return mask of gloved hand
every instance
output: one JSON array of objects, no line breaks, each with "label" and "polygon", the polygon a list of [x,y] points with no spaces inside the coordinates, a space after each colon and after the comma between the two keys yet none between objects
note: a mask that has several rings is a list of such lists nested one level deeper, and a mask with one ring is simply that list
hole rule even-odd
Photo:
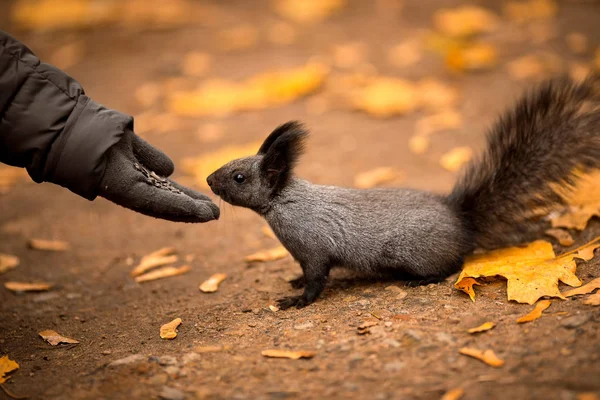
[{"label": "gloved hand", "polygon": [[99,195],[117,204],[140,213],[162,219],[179,222],[205,222],[219,218],[220,213],[219,209],[207,196],[180,185],[169,179],[165,178],[173,173],[174,165],[170,158],[160,151],[153,147],[130,130],[127,130],[121,140],[111,147],[106,154],[107,160],[106,169],[101,182]]}]

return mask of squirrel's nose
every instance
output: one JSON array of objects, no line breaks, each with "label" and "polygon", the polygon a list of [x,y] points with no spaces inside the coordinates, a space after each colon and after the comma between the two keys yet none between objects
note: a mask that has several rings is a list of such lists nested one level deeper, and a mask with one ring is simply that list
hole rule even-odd
[{"label": "squirrel's nose", "polygon": [[212,187],[214,183],[215,178],[214,177],[214,173],[213,173],[206,178],[208,179],[206,179],[209,186],[209,187],[213,188]]}]

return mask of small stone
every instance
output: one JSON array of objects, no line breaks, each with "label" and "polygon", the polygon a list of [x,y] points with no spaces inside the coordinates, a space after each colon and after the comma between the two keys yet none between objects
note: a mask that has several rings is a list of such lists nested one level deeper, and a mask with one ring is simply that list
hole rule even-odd
[{"label": "small stone", "polygon": [[401,361],[393,361],[395,362],[390,362],[385,364],[384,366],[384,370],[391,372],[398,372],[405,368],[406,363]]},{"label": "small stone", "polygon": [[185,398],[185,393],[180,390],[166,386],[164,386],[160,394],[159,393],[159,398],[165,400],[184,400]]},{"label": "small stone", "polygon": [[561,326],[562,326],[568,329],[573,329],[578,327],[584,324],[589,321],[591,315],[587,314],[580,314],[582,315],[577,315],[569,317],[565,319],[561,322]]},{"label": "small stone", "polygon": [[120,359],[116,360],[110,363],[109,366],[112,367],[129,364],[138,363],[146,360],[146,357],[140,354],[136,354]]},{"label": "small stone", "polygon": [[299,324],[294,326],[294,329],[299,330],[308,330],[314,327],[314,324],[310,322],[305,322],[307,323]]}]

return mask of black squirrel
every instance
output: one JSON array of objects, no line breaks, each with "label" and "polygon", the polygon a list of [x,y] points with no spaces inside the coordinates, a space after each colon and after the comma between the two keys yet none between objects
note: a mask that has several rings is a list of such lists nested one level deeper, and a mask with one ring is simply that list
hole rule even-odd
[{"label": "black squirrel", "polygon": [[292,283],[295,288],[304,286],[303,295],[278,299],[280,308],[303,307],[315,301],[326,285],[330,269],[334,266],[346,267],[367,274],[419,280],[423,283],[440,281],[461,269],[463,258],[477,247],[492,248],[520,242],[530,234],[535,223],[529,217],[534,208],[556,206],[564,201],[556,189],[573,187],[576,170],[585,171],[600,167],[600,75],[594,73],[578,85],[565,78],[546,82],[522,99],[496,122],[488,136],[488,145],[482,156],[469,164],[449,195],[442,196],[416,190],[391,188],[355,189],[311,184],[294,176],[293,172],[308,133],[299,122],[288,122],[276,128],[266,139],[256,155],[231,161],[209,176],[207,181],[213,192],[230,204],[251,209],[266,219],[277,237],[302,267],[304,276]]}]

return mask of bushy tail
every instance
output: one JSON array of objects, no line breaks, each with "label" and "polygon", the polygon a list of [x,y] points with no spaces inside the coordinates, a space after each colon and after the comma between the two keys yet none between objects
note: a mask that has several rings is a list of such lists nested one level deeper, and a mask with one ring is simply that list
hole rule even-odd
[{"label": "bushy tail", "polygon": [[551,81],[544,84],[535,91],[521,99],[517,106],[501,117],[489,134],[487,148],[480,158],[471,162],[449,196],[449,200],[462,215],[469,230],[474,234],[476,245],[487,249],[522,241],[531,230],[531,217],[533,210],[555,206],[565,202],[559,192],[575,184],[576,170],[585,171],[600,168],[600,74],[589,75],[584,82],[576,84],[566,79]]}]

